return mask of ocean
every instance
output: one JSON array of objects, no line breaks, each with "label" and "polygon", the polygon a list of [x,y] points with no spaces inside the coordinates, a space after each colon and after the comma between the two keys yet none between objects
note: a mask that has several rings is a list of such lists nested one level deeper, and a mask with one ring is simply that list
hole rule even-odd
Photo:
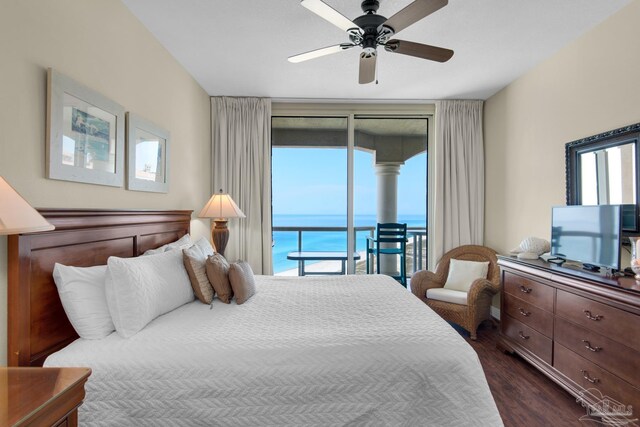
[{"label": "ocean", "polygon": [[[273,226],[304,227],[346,227],[347,223],[346,215],[273,215]],[[305,231],[302,235],[302,250],[313,251],[347,251],[347,231],[329,232],[317,232]],[[297,261],[286,260],[287,252],[298,251],[298,233],[294,231],[273,231],[274,244],[273,249],[273,265],[275,273],[297,268]],[[407,223],[408,227],[426,227],[426,219],[424,215],[399,215],[398,223]],[[375,227],[377,223],[376,215],[355,215],[354,220],[354,227],[367,226]],[[369,230],[356,232],[356,251],[366,251],[366,236],[370,235]]]}]

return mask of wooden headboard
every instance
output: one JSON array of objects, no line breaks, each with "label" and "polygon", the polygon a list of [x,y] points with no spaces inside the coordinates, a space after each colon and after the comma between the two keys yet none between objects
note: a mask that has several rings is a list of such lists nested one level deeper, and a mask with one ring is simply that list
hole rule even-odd
[{"label": "wooden headboard", "polygon": [[57,228],[48,232],[10,236],[8,242],[8,366],[41,366],[48,355],[64,347],[78,337],[68,320],[61,304],[52,275],[55,263],[82,267],[106,264],[109,256],[130,257],[138,256],[147,250],[176,240],[189,231],[192,210],[159,211],[40,209],[39,212]]}]

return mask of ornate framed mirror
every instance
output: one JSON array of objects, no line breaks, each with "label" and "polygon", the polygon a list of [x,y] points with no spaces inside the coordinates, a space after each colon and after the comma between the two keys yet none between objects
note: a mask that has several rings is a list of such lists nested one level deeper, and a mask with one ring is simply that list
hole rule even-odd
[{"label": "ornate framed mirror", "polygon": [[638,207],[640,198],[638,166],[640,162],[640,123],[599,134],[565,144],[566,176],[566,199],[567,205],[585,205],[616,204],[629,205],[627,209],[623,209],[623,230],[628,231],[638,231]]}]

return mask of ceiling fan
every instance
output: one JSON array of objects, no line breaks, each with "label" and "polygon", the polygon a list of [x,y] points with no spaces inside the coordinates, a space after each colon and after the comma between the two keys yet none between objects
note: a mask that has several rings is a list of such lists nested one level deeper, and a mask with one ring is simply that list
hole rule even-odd
[{"label": "ceiling fan", "polygon": [[364,14],[351,21],[343,15],[321,0],[302,0],[301,5],[348,33],[351,42],[323,48],[292,56],[287,59],[291,62],[296,63],[349,49],[358,46],[362,47],[364,51],[360,54],[359,77],[359,84],[373,83],[375,77],[377,54],[377,47],[382,45],[387,52],[403,54],[440,62],[447,62],[455,54],[452,50],[439,47],[390,38],[395,34],[443,7],[448,4],[448,0],[416,0],[391,17],[387,18],[376,13],[379,7],[379,0],[365,0],[360,4]]}]

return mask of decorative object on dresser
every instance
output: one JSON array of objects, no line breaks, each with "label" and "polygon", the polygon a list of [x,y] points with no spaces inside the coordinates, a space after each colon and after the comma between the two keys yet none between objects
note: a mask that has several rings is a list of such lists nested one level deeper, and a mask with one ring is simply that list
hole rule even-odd
[{"label": "decorative object on dresser", "polygon": [[631,259],[630,261],[632,270],[635,275],[636,280],[640,280],[640,237],[634,236],[630,236],[629,239],[631,246]]},{"label": "decorative object on dresser", "polygon": [[549,252],[551,248],[550,242],[545,239],[534,237],[528,237],[523,240],[517,248],[513,249],[510,253],[520,259],[536,259],[545,252]]},{"label": "decorative object on dresser", "polygon": [[124,148],[125,112],[124,107],[87,87],[49,68],[48,72],[47,113],[46,178],[119,187],[123,186],[125,163]]},{"label": "decorative object on dresser", "polygon": [[169,147],[169,132],[135,114],[128,112],[126,116],[127,152],[127,189],[131,190],[152,192],[169,193]]},{"label": "decorative object on dresser", "polygon": [[84,385],[91,373],[90,368],[0,368],[0,414],[0,424],[4,426],[41,426],[74,427],[78,425],[77,408],[81,405],[85,395]]},{"label": "decorative object on dresser", "polygon": [[502,269],[501,332],[498,346],[507,352],[515,352],[576,397],[583,405],[595,409],[605,398],[624,405],[625,410],[632,408],[632,418],[637,418],[640,411],[640,285],[631,277],[611,277],[555,265],[539,260],[526,261],[500,256],[498,262]]},{"label": "decorative object on dresser", "polygon": [[54,226],[45,219],[18,194],[2,176],[0,176],[0,235],[6,235],[24,233],[39,232],[53,230]]},{"label": "decorative object on dresser", "polygon": [[[490,311],[492,298],[500,290],[500,274],[495,251],[487,247],[475,245],[464,245],[447,252],[438,263],[435,273],[423,270],[416,273],[411,279],[411,289],[414,294],[445,319],[461,326],[469,332],[472,340],[476,339],[476,331],[481,322],[491,318]],[[481,273],[472,275],[477,279],[468,281],[466,291],[459,288],[453,289],[449,286],[451,275],[451,265],[457,262],[466,261],[476,264],[487,263],[483,278]]]},{"label": "decorative object on dresser", "polygon": [[217,252],[224,256],[224,252],[229,239],[229,231],[227,226],[228,218],[246,218],[245,214],[238,207],[229,194],[224,194],[221,188],[219,194],[214,194],[203,208],[198,216],[201,218],[214,218],[214,224],[212,227],[212,240]]}]

